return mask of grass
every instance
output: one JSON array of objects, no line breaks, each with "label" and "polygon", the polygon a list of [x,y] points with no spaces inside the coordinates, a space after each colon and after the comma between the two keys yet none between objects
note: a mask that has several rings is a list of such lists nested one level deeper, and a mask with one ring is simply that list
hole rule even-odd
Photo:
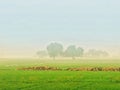
[{"label": "grass", "polygon": [[97,59],[90,59],[72,60],[51,60],[43,59],[45,60],[33,59],[1,59],[0,68],[0,90],[120,90],[120,72],[96,72],[78,71],[19,71],[15,69],[20,67],[35,66],[44,66],[46,65],[51,66],[55,66],[63,68],[73,67],[96,66],[100,66],[104,67],[109,66],[116,66],[114,67],[120,66],[120,62],[119,59],[108,59],[110,60],[104,59],[95,60]]}]

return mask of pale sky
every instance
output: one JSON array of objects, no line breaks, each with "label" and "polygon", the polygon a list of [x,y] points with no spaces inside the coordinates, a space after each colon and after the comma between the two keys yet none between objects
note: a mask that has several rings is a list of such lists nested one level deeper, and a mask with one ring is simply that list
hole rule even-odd
[{"label": "pale sky", "polygon": [[0,3],[0,50],[1,56],[33,56],[38,49],[44,49],[46,45],[48,45],[50,42],[55,41],[59,42],[66,46],[72,44],[78,45],[83,47],[84,48],[94,48],[103,49],[107,50],[111,52],[120,53],[120,4],[120,0],[1,0]]}]

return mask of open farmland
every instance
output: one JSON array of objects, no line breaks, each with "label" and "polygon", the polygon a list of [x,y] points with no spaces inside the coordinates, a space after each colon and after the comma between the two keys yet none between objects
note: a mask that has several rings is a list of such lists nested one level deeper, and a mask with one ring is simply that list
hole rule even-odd
[{"label": "open farmland", "polygon": [[[58,59],[54,60],[50,59],[0,59],[0,90],[119,90],[120,88],[120,72],[118,71],[69,71],[65,70],[65,69],[70,68],[76,68],[81,67],[79,68],[92,67],[101,67],[105,68],[110,67],[114,67],[116,68],[120,66],[120,60],[118,59],[78,59],[74,60],[68,59]],[[61,69],[63,70],[22,70],[18,70],[18,68],[39,67],[41,67],[39,66],[43,66],[48,67],[46,66],[52,67],[56,67]]]}]

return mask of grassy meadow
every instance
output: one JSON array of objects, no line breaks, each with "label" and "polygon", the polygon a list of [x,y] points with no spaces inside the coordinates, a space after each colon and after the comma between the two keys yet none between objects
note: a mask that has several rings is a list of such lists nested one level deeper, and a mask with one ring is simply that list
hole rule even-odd
[{"label": "grassy meadow", "polygon": [[120,65],[120,60],[118,59],[86,59],[82,58],[84,59],[78,59],[74,60],[68,59],[58,59],[54,60],[50,59],[0,59],[0,90],[120,90],[120,72],[108,71],[63,71],[31,71],[17,70],[17,68],[27,67],[38,66],[47,66],[58,67],[64,69],[72,67],[114,67],[119,67]]}]

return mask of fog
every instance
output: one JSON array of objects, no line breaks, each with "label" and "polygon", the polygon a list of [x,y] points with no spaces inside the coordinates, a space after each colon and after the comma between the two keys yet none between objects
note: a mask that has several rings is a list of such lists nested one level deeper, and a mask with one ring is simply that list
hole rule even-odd
[{"label": "fog", "polygon": [[85,1],[79,0],[63,0],[59,1],[53,0],[22,0],[18,1],[14,0],[8,1],[10,0],[3,0],[5,1],[0,1],[0,57],[25,58],[23,57],[32,58],[36,57],[36,52],[40,50],[46,50],[47,45],[48,45],[52,42],[56,42],[60,43],[66,48],[70,45],[74,45],[82,47],[87,51],[90,49],[104,50],[110,53],[110,56],[115,57],[119,57],[120,51],[120,39],[119,41],[120,35],[120,27],[118,23],[120,23],[120,17],[119,19],[120,13],[120,7],[119,5],[120,1],[118,0],[112,1],[114,0],[99,0],[101,1],[93,0],[83,0]]}]

